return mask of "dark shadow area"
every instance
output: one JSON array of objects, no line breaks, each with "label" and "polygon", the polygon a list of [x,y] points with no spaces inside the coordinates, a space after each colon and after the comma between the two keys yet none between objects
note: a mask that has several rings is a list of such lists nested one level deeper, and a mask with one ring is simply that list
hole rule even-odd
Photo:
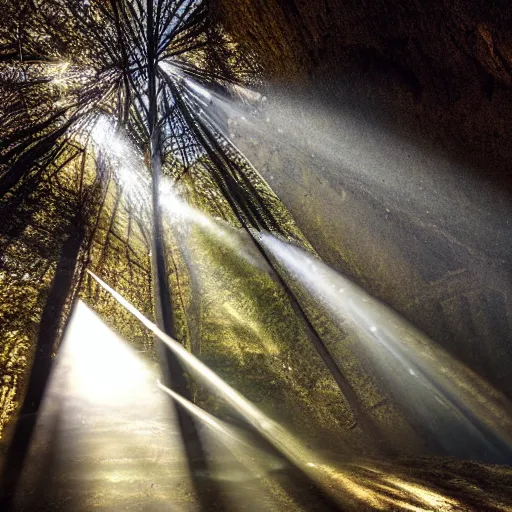
[{"label": "dark shadow area", "polygon": [[47,439],[37,440],[41,444],[32,447],[29,456],[30,464],[25,464],[20,481],[23,484],[18,486],[12,509],[22,511],[44,511],[73,509],[73,504],[60,494],[59,478],[61,474],[60,459],[62,457],[61,432],[62,412],[60,404],[55,404],[47,428],[49,435]]},{"label": "dark shadow area", "polygon": [[4,459],[4,468],[0,484],[0,502],[2,510],[9,511],[12,505],[30,446],[39,411],[53,364],[53,351],[60,337],[65,305],[72,287],[78,255],[85,235],[80,218],[75,218],[70,227],[70,232],[62,247],[61,253],[42,315],[31,373],[27,384],[25,396],[8,450]]}]

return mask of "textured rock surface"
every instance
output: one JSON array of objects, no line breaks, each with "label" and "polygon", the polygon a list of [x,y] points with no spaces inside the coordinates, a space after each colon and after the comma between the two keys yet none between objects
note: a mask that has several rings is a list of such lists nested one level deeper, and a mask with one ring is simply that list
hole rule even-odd
[{"label": "textured rock surface", "polygon": [[[506,0],[496,2],[435,0],[431,2],[420,2],[416,0],[358,2],[349,0],[326,0],[312,2],[308,0],[216,0],[217,11],[232,34],[259,56],[269,78],[287,83],[292,79],[304,82],[327,76],[331,80],[335,74],[341,81],[358,80],[361,94],[378,106],[392,112],[395,119],[406,123],[408,129],[413,125],[437,143],[444,142],[447,134],[451,139],[448,144],[462,146],[467,158],[485,163],[487,173],[506,173],[512,152],[512,127],[509,121],[512,110],[512,8]],[[494,161],[494,168],[488,169],[490,155]]]},{"label": "textured rock surface", "polygon": [[[509,242],[511,238],[510,162],[512,157],[512,93],[512,10],[508,2],[426,2],[405,1],[353,2],[337,0],[310,2],[303,0],[239,1],[217,0],[218,12],[233,35],[259,56],[271,85],[279,84],[279,95],[270,92],[266,115],[270,120],[269,128],[258,133],[247,132],[243,124],[235,130],[238,143],[290,209],[302,230],[327,262],[402,313],[459,358],[511,397],[512,334]],[[262,142],[261,132],[270,139]]]}]

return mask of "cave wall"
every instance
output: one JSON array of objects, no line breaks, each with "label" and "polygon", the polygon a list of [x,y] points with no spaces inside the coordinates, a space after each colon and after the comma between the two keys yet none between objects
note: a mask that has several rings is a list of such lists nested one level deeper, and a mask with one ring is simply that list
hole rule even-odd
[{"label": "cave wall", "polygon": [[[464,155],[474,163],[480,163],[489,175],[509,173],[509,162],[512,155],[512,126],[509,120],[512,113],[512,5],[505,0],[490,2],[475,0],[435,0],[428,2],[405,0],[356,1],[352,0],[213,0],[214,10],[232,35],[259,58],[268,79],[274,82],[307,84],[332,82],[334,77],[343,82],[357,80],[361,96],[388,112],[407,131],[414,129],[421,137]],[[489,157],[494,166],[489,170]]]},{"label": "cave wall", "polygon": [[[326,262],[389,304],[457,357],[507,395],[512,396],[512,256],[508,247],[512,239],[510,181],[512,129],[509,122],[512,111],[512,12],[507,3],[390,1],[370,2],[283,0],[215,0],[214,7],[233,37],[258,57],[266,72],[268,100],[262,115],[271,121],[263,130],[247,131],[247,124],[230,122],[233,138],[288,207],[303,232]],[[330,153],[320,154],[327,145]]]}]

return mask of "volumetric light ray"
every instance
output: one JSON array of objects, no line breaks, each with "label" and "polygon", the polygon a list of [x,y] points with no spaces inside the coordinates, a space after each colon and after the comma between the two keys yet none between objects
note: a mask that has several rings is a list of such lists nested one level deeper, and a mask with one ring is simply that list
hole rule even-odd
[{"label": "volumetric light ray", "polygon": [[448,453],[455,456],[475,458],[496,463],[510,463],[512,459],[512,445],[510,437],[512,430],[511,407],[507,400],[475,374],[454,359],[431,340],[390,308],[369,295],[355,284],[306,252],[267,233],[259,233],[259,237],[264,247],[283,266],[289,277],[296,282],[301,289],[315,300],[344,331],[356,339],[354,353],[355,357],[369,360],[390,394],[415,421]]},{"label": "volumetric light ray", "polygon": [[[158,381],[158,387],[189,412],[211,431],[226,447],[250,469],[255,466],[259,477],[263,471],[279,469],[283,467],[283,463],[273,456],[264,452],[253,445],[249,439],[245,439],[246,434],[241,430],[220,420]],[[255,462],[257,458],[259,462]]]},{"label": "volumetric light ray", "polygon": [[[161,340],[207,387],[228,403],[261,435],[289,460],[295,464],[313,480],[323,487],[326,478],[332,479],[333,469],[326,465],[313,453],[282,427],[268,417],[249,401],[225,382],[209,368],[180,344],[160,329],[117,292],[92,272],[87,270],[91,277],[105,290],[109,293],[124,307]],[[329,488],[325,491],[330,493]]]}]

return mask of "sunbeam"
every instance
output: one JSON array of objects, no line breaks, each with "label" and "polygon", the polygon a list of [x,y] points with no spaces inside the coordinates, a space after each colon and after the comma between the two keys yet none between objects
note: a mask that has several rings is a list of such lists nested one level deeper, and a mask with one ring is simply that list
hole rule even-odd
[{"label": "sunbeam", "polygon": [[512,441],[509,436],[512,431],[511,406],[507,400],[475,374],[456,361],[432,341],[389,308],[372,297],[359,287],[304,251],[263,232],[260,239],[269,252],[282,264],[291,278],[318,302],[328,308],[332,317],[342,329],[355,335],[358,342],[356,351],[368,357],[389,391],[445,449],[450,454],[495,462],[506,463],[512,462]]}]

